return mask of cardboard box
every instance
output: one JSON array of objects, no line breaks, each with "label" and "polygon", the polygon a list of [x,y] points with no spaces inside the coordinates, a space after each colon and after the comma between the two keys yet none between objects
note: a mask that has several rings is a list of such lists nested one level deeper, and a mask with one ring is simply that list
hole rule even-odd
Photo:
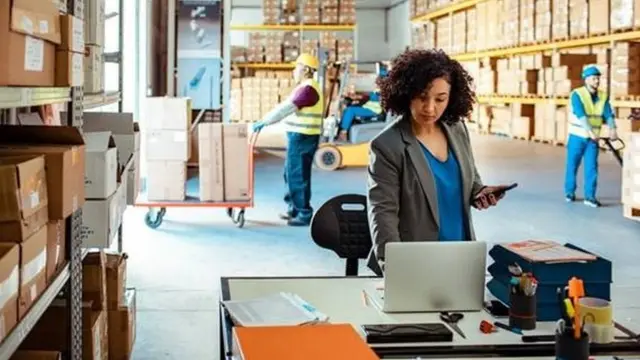
[{"label": "cardboard box", "polygon": [[144,103],[145,131],[156,130],[166,130],[187,131],[190,129],[192,118],[192,108],[190,98],[168,97],[146,97]]},{"label": "cardboard box", "polygon": [[83,320],[83,360],[109,360],[108,319],[108,312],[104,311],[91,311]]},{"label": "cardboard box", "polygon": [[47,257],[46,272],[47,284],[49,284],[53,281],[59,270],[63,267],[66,262],[66,255],[65,251],[66,247],[65,241],[66,229],[66,220],[55,220],[49,222],[47,225]]},{"label": "cardboard box", "polygon": [[133,157],[133,162],[127,176],[127,204],[132,206],[135,202],[139,191],[140,147],[140,131],[138,123],[133,121],[133,114],[129,113],[114,113],[88,112],[83,114],[83,130],[88,132],[101,131],[111,131],[118,150],[118,163],[120,167],[124,167],[130,158]]},{"label": "cardboard box", "polygon": [[246,201],[250,199],[249,178],[251,170],[249,168],[249,147],[248,128],[247,124],[225,124],[223,128],[224,156],[224,187],[225,201]]},{"label": "cardboard box", "polygon": [[144,132],[144,136],[146,147],[146,159],[149,161],[178,161],[185,162],[189,159],[190,155],[189,132],[185,130],[148,130]]},{"label": "cardboard box", "polygon": [[84,134],[86,146],[85,165],[85,195],[86,199],[105,199],[112,195],[116,190],[118,173],[117,150],[115,142],[110,132],[88,132]]},{"label": "cardboard box", "polygon": [[89,0],[84,2],[84,26],[85,44],[104,46],[105,32],[105,0]]},{"label": "cardboard box", "polygon": [[126,305],[125,296],[126,284],[127,254],[111,253],[106,253],[106,274],[108,310],[116,310]]},{"label": "cardboard box", "polygon": [[124,298],[124,302],[121,307],[116,310],[109,310],[108,338],[109,340],[109,360],[130,360],[136,335],[136,293],[135,289],[127,289]]},{"label": "cardboard box", "polygon": [[198,128],[199,136],[199,182],[200,190],[199,192],[201,201],[209,201],[220,202],[224,201],[224,173],[223,136],[223,123],[201,123]]},{"label": "cardboard box", "polygon": [[119,170],[117,177],[117,186],[115,192],[106,199],[88,199],[83,209],[83,219],[82,230],[86,235],[84,242],[84,247],[108,248],[110,247],[122,222],[122,218],[126,205],[127,172],[128,172],[132,162],[131,160],[125,167]]},{"label": "cardboard box", "polygon": [[104,91],[104,72],[103,53],[103,49],[101,46],[93,45],[86,45],[85,48],[83,64],[84,70],[84,89],[85,93],[98,93]]},{"label": "cardboard box", "polygon": [[[20,33],[44,40],[56,44],[61,44],[61,35],[59,11],[55,5],[51,1],[31,0],[11,0],[11,29],[16,32]],[[3,0],[2,3],[7,1]]]},{"label": "cardboard box", "polygon": [[65,126],[0,126],[0,156],[12,154],[45,155],[49,216],[49,220],[63,220],[83,206],[85,201],[84,180],[85,171],[84,166],[85,149],[83,137],[77,128]]},{"label": "cardboard box", "polygon": [[147,199],[151,201],[181,201],[185,199],[186,193],[187,170],[185,162],[181,161],[149,161],[147,164],[147,176],[146,181]]},{"label": "cardboard box", "polygon": [[[25,155],[23,156],[16,156],[0,157],[0,197],[3,201],[0,202],[0,222],[15,222],[22,223],[36,215],[41,209],[46,208],[48,203],[46,178],[45,171],[45,162],[44,157],[40,156]],[[23,240],[25,233],[19,234],[6,234],[7,237]],[[36,216],[34,220],[42,222],[42,216]],[[2,234],[0,238],[2,238],[6,235]]]},{"label": "cardboard box", "polygon": [[20,252],[20,246],[12,243],[0,243],[0,286],[3,291],[0,300],[0,342],[4,339],[16,325],[18,320],[18,303],[20,284],[19,276]]},{"label": "cardboard box", "polygon": [[22,319],[41,294],[46,288],[47,235],[47,226],[43,226],[39,231],[20,244],[20,284],[19,307],[19,318]]},{"label": "cardboard box", "polygon": [[83,54],[85,50],[84,33],[84,24],[82,19],[69,15],[60,15],[61,33],[61,43],[58,50]]},{"label": "cardboard box", "polygon": [[61,352],[53,351],[39,351],[17,350],[11,358],[11,360],[62,360],[62,356]]},{"label": "cardboard box", "polygon": [[58,50],[56,53],[56,63],[55,82],[55,86],[64,87],[70,87],[83,86],[84,82],[84,67],[83,62],[84,58],[84,54],[71,52],[63,50]]},{"label": "cardboard box", "polygon": [[107,291],[106,268],[107,261],[105,252],[101,250],[88,253],[83,261],[83,302],[91,304],[91,309],[97,311],[107,310]]},{"label": "cardboard box", "polygon": [[[16,6],[14,11],[10,10],[11,0],[0,0],[0,50],[0,65],[0,86],[12,85],[17,86],[53,86],[55,81],[55,43],[34,37],[41,32],[54,32],[57,25],[53,24],[49,28],[49,23],[44,24],[41,31],[40,26],[35,26],[33,21],[38,19],[38,13],[31,12],[26,9],[20,12]],[[11,24],[11,14],[17,19],[24,16],[25,22],[24,27],[18,23]],[[26,4],[32,7],[34,0],[19,0],[14,2],[15,6]],[[33,32],[34,36],[24,35],[29,31]],[[43,10],[48,6],[44,5]]]}]

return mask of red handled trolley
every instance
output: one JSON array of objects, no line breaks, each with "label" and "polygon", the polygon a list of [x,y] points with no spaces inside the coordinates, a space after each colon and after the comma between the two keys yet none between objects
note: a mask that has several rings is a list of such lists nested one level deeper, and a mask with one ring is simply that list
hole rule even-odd
[{"label": "red handled trolley", "polygon": [[202,201],[195,197],[187,198],[183,201],[149,201],[144,195],[139,195],[135,204],[136,207],[147,207],[148,211],[145,216],[145,224],[152,229],[158,228],[161,224],[168,208],[174,207],[175,208],[199,207],[210,208],[226,208],[228,216],[237,227],[242,228],[245,223],[245,209],[254,207],[254,184],[255,180],[254,151],[259,132],[252,132],[249,143],[249,157],[248,161],[249,171],[249,198],[245,201],[226,201],[222,202]]}]

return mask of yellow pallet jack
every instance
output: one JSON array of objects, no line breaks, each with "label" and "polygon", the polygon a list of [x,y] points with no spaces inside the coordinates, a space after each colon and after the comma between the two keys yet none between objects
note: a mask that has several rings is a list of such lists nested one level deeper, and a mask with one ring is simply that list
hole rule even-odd
[{"label": "yellow pallet jack", "polygon": [[[353,124],[351,132],[350,140],[346,142],[337,141],[337,137],[339,129],[342,98],[349,80],[351,61],[346,61],[341,63],[334,63],[334,78],[327,77],[331,83],[328,98],[332,98],[337,83],[339,88],[336,100],[327,104],[323,124],[323,135],[321,144],[315,154],[314,163],[319,168],[328,171],[333,171],[348,167],[364,167],[368,165],[368,155],[371,139],[384,128],[389,119],[385,114],[385,120],[366,124]],[[340,68],[344,69],[341,77],[339,76]],[[380,62],[377,66],[383,66]]]}]

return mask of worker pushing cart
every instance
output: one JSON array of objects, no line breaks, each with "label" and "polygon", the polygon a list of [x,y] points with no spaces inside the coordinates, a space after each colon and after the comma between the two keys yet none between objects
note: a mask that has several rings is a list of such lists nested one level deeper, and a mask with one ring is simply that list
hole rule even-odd
[{"label": "worker pushing cart", "polygon": [[572,91],[570,98],[571,112],[568,132],[566,173],[565,178],[565,198],[568,203],[576,200],[575,192],[576,188],[576,175],[581,162],[584,158],[584,204],[593,207],[601,206],[596,196],[598,169],[599,142],[601,135],[601,129],[605,121],[609,128],[609,140],[617,140],[615,117],[606,91],[599,90],[601,73],[596,66],[592,65],[585,68],[582,73],[584,85]]},{"label": "worker pushing cart", "polygon": [[317,57],[303,52],[296,60],[293,75],[296,86],[291,95],[272,110],[260,121],[256,122],[253,126],[254,132],[260,131],[263,127],[277,123],[285,119],[287,142],[287,147],[284,170],[284,178],[286,189],[284,200],[287,206],[286,211],[279,216],[286,221],[289,226],[308,226],[312,220],[313,210],[310,203],[311,195],[311,177],[314,155],[318,147],[322,130],[322,121],[324,106],[322,86],[314,79],[320,65]]}]

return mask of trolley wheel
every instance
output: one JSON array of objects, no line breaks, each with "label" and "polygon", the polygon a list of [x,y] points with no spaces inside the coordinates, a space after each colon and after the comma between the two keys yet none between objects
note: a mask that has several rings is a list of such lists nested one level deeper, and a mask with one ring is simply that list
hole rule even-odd
[{"label": "trolley wheel", "polygon": [[[232,221],[238,228],[242,228],[244,226],[245,222],[245,209],[240,209],[235,215],[233,209],[230,209],[231,211],[231,217]],[[229,212],[229,208],[228,211]]]},{"label": "trolley wheel", "polygon": [[340,168],[342,161],[342,154],[336,147],[329,145],[318,148],[316,152],[314,157],[314,161],[317,167],[323,170],[328,171],[334,171]]},{"label": "trolley wheel", "polygon": [[149,228],[154,229],[158,228],[162,223],[163,222],[163,218],[166,213],[166,208],[162,208],[156,213],[154,213],[150,208],[149,210],[145,216],[145,223]]}]

